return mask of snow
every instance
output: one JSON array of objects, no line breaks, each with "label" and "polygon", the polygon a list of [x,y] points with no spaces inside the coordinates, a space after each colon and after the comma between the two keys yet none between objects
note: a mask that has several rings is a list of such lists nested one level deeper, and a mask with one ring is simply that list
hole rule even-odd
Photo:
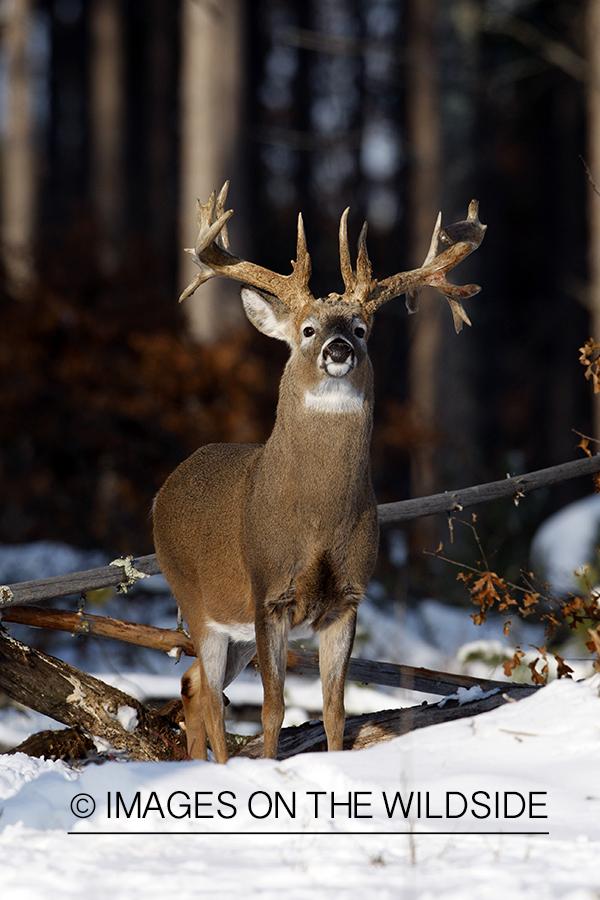
[{"label": "snow", "polygon": [[11,584],[23,581],[52,577],[67,573],[87,570],[108,564],[109,558],[99,551],[86,551],[77,549],[62,543],[47,540],[18,545],[8,545],[0,544],[0,584]]},{"label": "snow", "polygon": [[546,520],[537,532],[532,543],[531,560],[535,573],[540,572],[545,581],[551,585],[558,596],[565,595],[578,589],[576,573],[586,566],[596,562],[598,555],[598,545],[600,541],[600,495],[595,494],[568,505]]},{"label": "snow", "polygon": [[115,717],[119,722],[126,732],[133,733],[137,727],[138,723],[138,716],[136,710],[126,705],[118,707],[117,713]]},{"label": "snow", "polygon": [[[495,900],[509,895],[513,900],[598,900],[600,879],[600,678],[580,662],[575,680],[554,681],[531,697],[480,715],[419,730],[363,751],[328,754],[305,754],[283,761],[232,759],[224,766],[201,762],[143,763],[116,760],[73,767],[19,754],[0,756],[0,886],[9,900],[137,897],[229,897],[323,900],[354,897],[459,900]],[[466,610],[450,609],[432,598],[405,612],[367,601],[361,606],[357,653],[363,656],[502,679],[500,661],[515,650],[502,631],[502,622],[491,617],[483,628],[475,628]],[[134,651],[122,644],[44,634],[46,649],[94,673],[139,699],[175,697],[182,670],[166,653]],[[173,627],[175,617],[150,578],[125,598],[104,601],[102,613]],[[286,682],[287,725],[321,714],[321,692],[319,680],[289,676]],[[424,695],[348,684],[347,708],[350,713],[420,703]],[[15,745],[30,733],[57,725],[37,714],[10,708],[0,710],[0,744]],[[261,680],[249,671],[226,689],[233,706],[261,702]],[[125,728],[135,728],[135,711],[124,705],[116,714]],[[526,624],[515,639],[540,644],[542,635]],[[485,694],[477,688],[456,691],[463,706]],[[49,574],[38,569],[20,574],[23,579]],[[10,625],[14,636],[32,636]]]},{"label": "snow", "polygon": [[0,878],[6,898],[85,897],[162,897],[167,891],[181,897],[274,897],[285,890],[286,900],[334,897],[492,898],[564,898],[574,900],[597,897],[600,831],[600,675],[581,682],[558,680],[529,698],[476,717],[426,728],[363,751],[329,754],[307,754],[283,761],[232,759],[224,767],[209,763],[106,763],[73,770],[63,763],[31,759],[21,753],[0,761]]},{"label": "snow", "polygon": [[475,685],[470,688],[459,687],[456,693],[446,696],[437,704],[441,709],[447,701],[452,699],[457,700],[460,706],[476,700],[482,700],[499,692],[500,688],[495,688],[486,692],[479,685]]}]

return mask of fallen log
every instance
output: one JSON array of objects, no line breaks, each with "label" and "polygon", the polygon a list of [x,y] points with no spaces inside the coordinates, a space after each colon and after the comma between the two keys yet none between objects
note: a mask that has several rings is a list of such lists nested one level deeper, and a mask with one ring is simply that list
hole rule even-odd
[{"label": "fallen log", "polygon": [[[600,472],[600,454],[518,476],[508,477],[502,480],[442,494],[378,505],[379,524],[386,525],[407,521],[444,512],[451,513],[496,500],[509,498],[518,499],[535,490],[584,476]],[[123,560],[98,569],[7,585],[0,585],[0,609],[10,606],[28,604],[112,586],[129,586],[136,579],[126,577],[126,570],[121,566],[127,562]],[[133,569],[143,577],[159,574],[160,570],[155,554],[129,560]]]},{"label": "fallen log", "polygon": [[[194,648],[189,638],[181,632],[119,620],[114,618],[52,609],[40,609],[29,607],[12,607],[1,612],[3,621],[61,630],[76,634],[92,635],[121,641],[148,648],[167,652],[178,649],[188,656],[195,656]],[[531,692],[532,687],[487,679],[480,679],[465,675],[446,673],[403,665],[351,658],[345,679],[363,684],[376,684],[443,696],[454,694],[459,687],[468,688],[480,686],[485,692],[496,688],[504,690],[509,686],[518,691]],[[318,653],[314,652],[290,649],[288,653],[287,670],[292,673],[319,677]],[[257,664],[255,657],[250,666]]]},{"label": "fallen log", "polygon": [[[346,679],[361,684],[376,684],[382,686],[396,687],[423,693],[445,696],[455,694],[459,688],[481,687],[484,692],[496,689],[504,691],[507,687],[514,688],[518,692],[532,693],[532,686],[478,678],[468,675],[448,673],[405,665],[382,662],[365,659],[351,658],[348,665]],[[318,654],[300,650],[288,649],[287,670],[297,674],[319,675]]]},{"label": "fallen log", "polygon": [[0,633],[0,687],[12,699],[59,722],[83,732],[93,739],[98,747],[100,741],[109,747],[125,752],[133,760],[169,760],[187,757],[183,732],[172,727],[172,723],[123,692],[62,661],[27,646],[7,635]]},{"label": "fallen log", "polygon": [[[346,717],[343,750],[364,749],[424,727],[478,715],[508,703],[522,699],[530,693],[514,689],[521,686],[507,685],[505,690],[459,705],[458,701],[449,701],[442,708],[436,703]],[[322,722],[308,722],[293,728],[284,728],[280,733],[278,748],[278,758],[283,759],[302,753],[325,751],[327,747],[326,735]],[[258,734],[244,741],[238,752],[230,750],[230,754],[253,758],[261,758],[263,748],[263,734]]]}]

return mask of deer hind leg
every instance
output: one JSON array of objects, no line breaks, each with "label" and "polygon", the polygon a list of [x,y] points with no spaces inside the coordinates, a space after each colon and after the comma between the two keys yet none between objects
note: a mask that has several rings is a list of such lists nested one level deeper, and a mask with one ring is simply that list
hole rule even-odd
[{"label": "deer hind leg", "polygon": [[356,626],[356,609],[347,612],[320,632],[319,641],[319,662],[323,696],[323,721],[327,737],[328,751],[342,751],[345,721],[344,692],[346,672],[354,641]]},{"label": "deer hind leg", "polygon": [[227,635],[219,634],[206,628],[200,641],[194,643],[199,657],[182,678],[182,699],[184,710],[188,751],[190,758],[207,760],[207,735],[217,762],[226,762],[228,757],[226,743],[224,720],[223,687],[226,667],[228,640]]},{"label": "deer hind leg", "polygon": [[[206,692],[202,690],[203,671],[200,659],[198,659],[183,676],[181,684],[181,691],[186,727],[188,754],[191,758],[207,760],[207,725],[205,719]],[[232,682],[255,654],[256,646],[254,642],[235,643],[229,642],[227,649],[226,666],[222,681],[222,689]],[[221,711],[216,732],[220,732],[220,724],[223,723],[223,742],[226,742],[223,714],[223,707],[221,703]],[[215,746],[224,746],[217,737]],[[224,759],[217,759],[218,763],[226,761],[227,754]],[[213,740],[211,736],[211,748],[214,752]],[[209,698],[208,705],[214,702]]]},{"label": "deer hind leg", "polygon": [[197,646],[198,660],[201,678],[199,695],[206,731],[216,762],[223,763],[227,761],[228,757],[224,719],[223,689],[228,655],[228,635],[206,627]]},{"label": "deer hind leg", "polygon": [[201,699],[201,673],[199,660],[196,660],[183,676],[181,682],[181,692],[186,729],[187,747],[189,758],[207,760],[207,736]]},{"label": "deer hind leg", "polygon": [[287,658],[287,644],[290,627],[288,617],[263,616],[260,624],[257,617],[256,631],[258,656],[264,695],[262,713],[264,740],[263,757],[268,758],[276,758],[278,740],[285,712],[284,687]]}]

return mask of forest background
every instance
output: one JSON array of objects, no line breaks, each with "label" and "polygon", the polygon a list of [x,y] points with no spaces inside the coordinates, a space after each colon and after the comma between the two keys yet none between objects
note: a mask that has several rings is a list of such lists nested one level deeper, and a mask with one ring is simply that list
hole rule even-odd
[{"label": "forest background", "polygon": [[[350,205],[350,234],[357,236],[364,218],[376,278],[421,264],[439,208],[445,224],[462,219],[473,196],[489,229],[482,247],[452,276],[457,283],[478,282],[483,292],[465,305],[472,324],[456,336],[448,306],[438,293],[424,294],[418,315],[409,317],[401,298],[379,311],[370,345],[377,380],[372,470],[380,503],[455,489],[564,462],[579,456],[577,432],[600,437],[600,414],[578,361],[578,350],[591,335],[600,341],[600,201],[592,182],[600,179],[600,0],[306,0],[4,0],[0,7],[0,542],[11,544],[49,538],[121,555],[152,553],[150,503],[168,473],[199,445],[213,441],[263,441],[270,434],[286,348],[260,335],[244,320],[236,286],[212,280],[180,307],[176,298],[195,272],[183,249],[195,239],[195,202],[230,178],[232,251],[282,273],[290,272],[298,211],[304,215],[316,296],[341,289],[337,235],[340,213]],[[516,508],[509,500],[481,511],[478,528],[499,572],[524,565],[534,528],[552,511],[593,489],[582,480],[531,495]],[[429,594],[440,562],[424,555],[448,529],[443,518],[421,520],[382,545],[379,577],[399,583],[385,551],[407,542],[410,563],[400,589]]]}]

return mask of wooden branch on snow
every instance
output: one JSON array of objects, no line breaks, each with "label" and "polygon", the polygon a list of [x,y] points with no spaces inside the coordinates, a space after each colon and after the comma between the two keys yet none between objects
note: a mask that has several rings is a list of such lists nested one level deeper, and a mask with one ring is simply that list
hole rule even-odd
[{"label": "wooden branch on snow", "polygon": [[143,706],[139,701],[66,663],[27,646],[5,634],[0,634],[0,688],[12,699],[59,722],[82,731],[93,738],[100,739],[117,750],[125,751],[133,760],[169,760],[187,757],[184,735],[160,714]]},{"label": "wooden branch on snow", "polygon": [[[441,708],[437,703],[399,709],[388,710],[346,717],[343,750],[359,750],[381,743],[423,727],[478,715],[510,702],[522,699],[529,694],[515,689],[521,686],[505,685],[506,690],[460,705],[455,701],[450,701]],[[293,728],[284,728],[280,733],[277,758],[284,759],[300,753],[325,751],[327,746],[325,731],[322,722],[308,722]],[[246,739],[238,752],[230,748],[230,754],[253,758],[261,758],[263,749],[263,734]]]},{"label": "wooden branch on snow", "polygon": [[[186,758],[185,737],[177,724],[180,720],[180,704],[176,702],[170,716],[148,709],[135,699],[62,661],[41,653],[0,632],[0,687],[14,700],[70,727],[72,732],[59,738],[50,732],[19,745],[23,751],[56,758],[62,754],[73,755],[78,747],[82,753],[89,751],[89,740],[78,740],[81,733],[95,743],[104,742],[108,751],[112,748],[124,752],[133,760],[156,761]],[[460,705],[450,699],[444,707],[434,704],[347,717],[343,749],[362,749],[422,727],[485,712],[513,699],[519,699],[531,692],[512,685],[505,685],[490,696]],[[279,759],[301,753],[326,749],[326,740],[322,723],[307,723],[296,728],[282,729],[279,741]],[[262,755],[262,734],[249,738],[229,735],[228,746],[230,755],[257,757]]]},{"label": "wooden branch on snow", "polygon": [[[144,647],[168,652],[173,649],[179,649],[188,656],[196,656],[191,640],[180,632],[119,620],[113,618],[59,610],[24,607],[13,607],[2,612],[3,621],[61,630],[76,634],[85,634],[118,640]],[[531,692],[532,687],[456,674],[444,673],[428,669],[361,659],[350,659],[346,679],[363,684],[375,684],[446,696],[456,693],[458,687],[467,688],[479,686],[485,691],[510,687],[520,691]],[[289,649],[287,666],[288,672],[319,677],[318,653]]]},{"label": "wooden branch on snow", "polygon": [[[451,513],[495,500],[509,498],[518,499],[524,497],[526,493],[583,476],[600,472],[600,454],[530,473],[456,491],[403,501],[378,505],[379,523],[385,525],[407,521],[444,512]],[[121,584],[127,581],[122,568],[110,565],[98,569],[7,585],[0,585],[0,609],[15,605],[29,604]],[[131,564],[137,571],[149,576],[160,574],[155,554],[131,560]]]}]

